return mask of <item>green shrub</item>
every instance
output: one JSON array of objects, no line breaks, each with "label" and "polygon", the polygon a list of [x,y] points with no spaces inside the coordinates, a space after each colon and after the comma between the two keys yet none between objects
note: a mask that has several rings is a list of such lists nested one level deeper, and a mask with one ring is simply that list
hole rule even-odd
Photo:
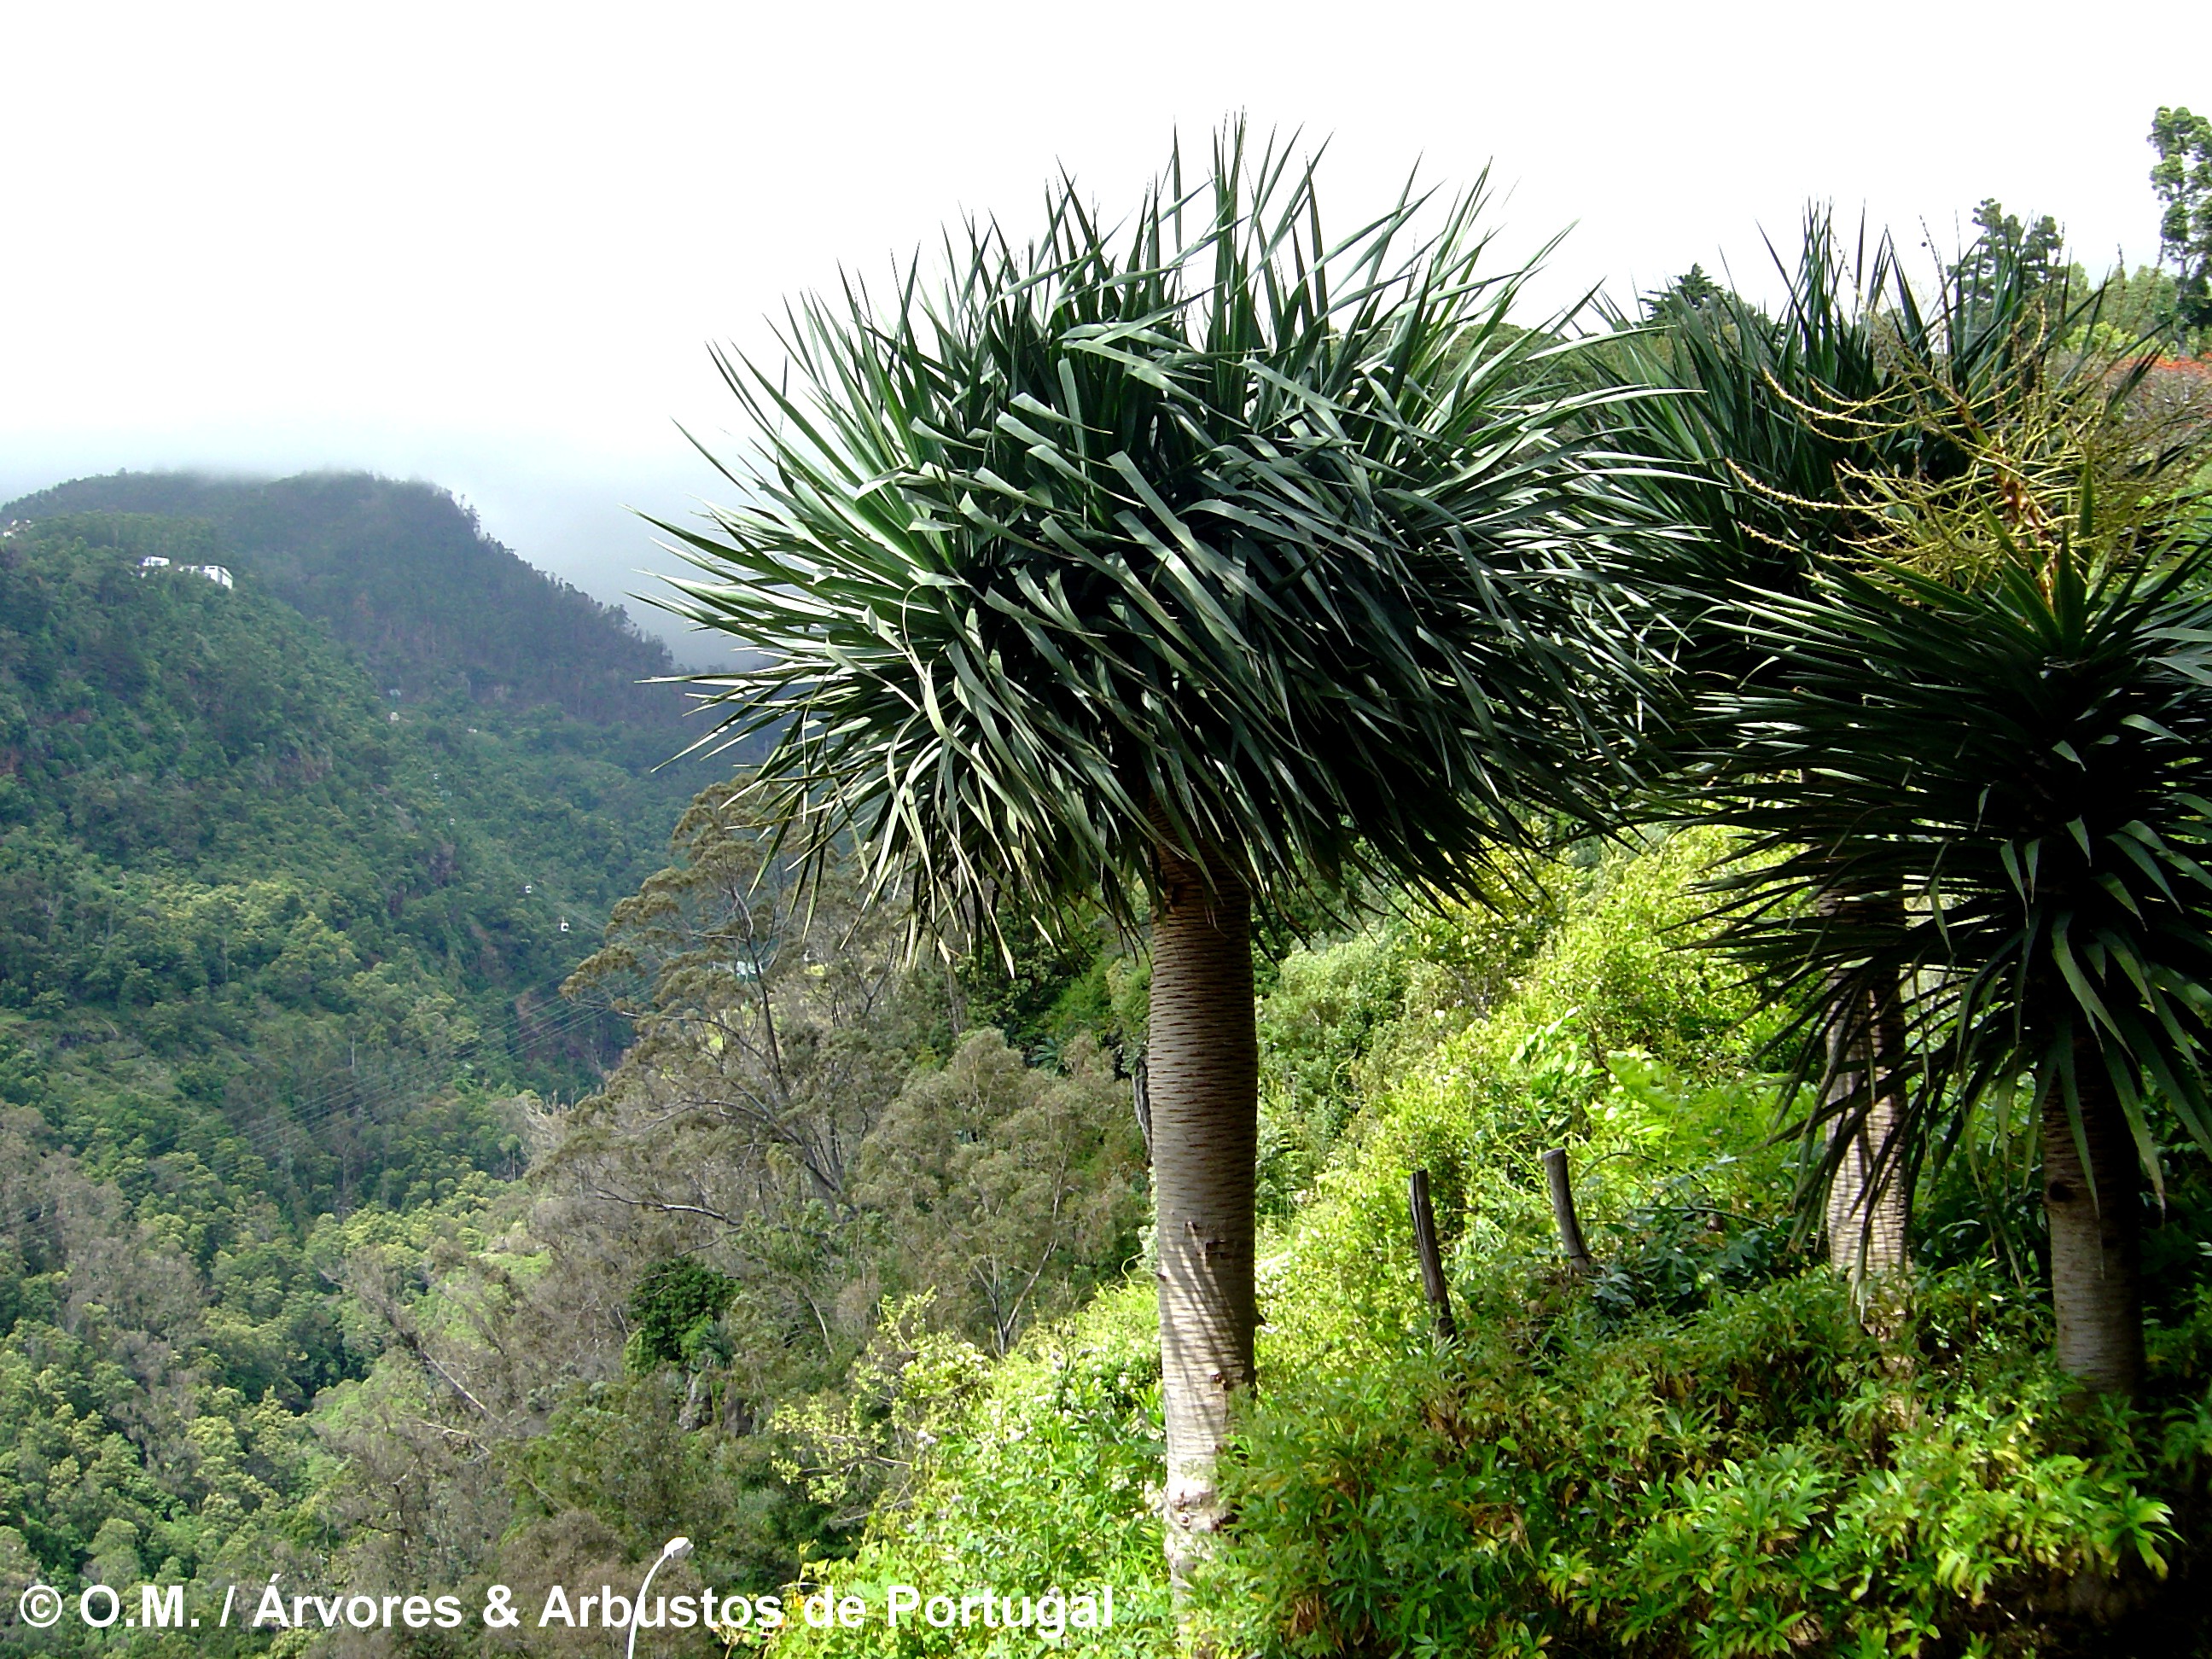
[{"label": "green shrub", "polygon": [[825,1588],[866,1601],[870,1621],[857,1630],[817,1630],[796,1622],[775,1644],[775,1653],[845,1659],[861,1655],[988,1656],[1038,1652],[1036,1632],[987,1632],[979,1626],[939,1630],[909,1619],[894,1633],[882,1616],[891,1584],[915,1585],[924,1595],[958,1595],[986,1589],[1035,1596],[1055,1586],[1066,1595],[1114,1588],[1115,1627],[1069,1638],[1067,1650],[1112,1659],[1161,1654],[1171,1646],[1158,1504],[1162,1439],[1157,1329],[1149,1284],[1110,1290],[1067,1325],[1037,1328],[977,1387],[985,1360],[971,1348],[967,1365],[937,1337],[891,1411],[902,1420],[908,1477],[875,1505],[862,1546],[851,1561],[813,1562],[786,1601]]},{"label": "green shrub", "polygon": [[738,1282],[687,1256],[664,1261],[644,1273],[631,1295],[629,1310],[635,1325],[626,1357],[633,1370],[644,1371],[659,1365],[690,1366],[713,1339],[715,1322],[737,1293]]},{"label": "green shrub", "polygon": [[[1477,1291],[1472,1334],[1454,1352],[1419,1345],[1361,1370],[1278,1371],[1247,1425],[1231,1480],[1239,1528],[1206,1588],[1207,1616],[1225,1651],[1305,1654],[1677,1654],[1699,1659],[1790,1653],[2047,1652],[2074,1582],[2161,1575],[2177,1530],[2151,1472],[2170,1485],[2201,1458],[2206,1407],[2084,1419],[2063,1408],[2060,1378],[2010,1357],[2035,1351],[2017,1313],[1998,1340],[1954,1352],[1948,1364],[1904,1365],[1863,1332],[1839,1283],[1808,1273],[1719,1297],[1686,1317],[1648,1316],[1621,1330],[1555,1310],[1546,1329],[1510,1314],[1528,1288],[1507,1274]],[[1966,1277],[1930,1287],[1936,1304],[1984,1298],[1989,1282]]]}]

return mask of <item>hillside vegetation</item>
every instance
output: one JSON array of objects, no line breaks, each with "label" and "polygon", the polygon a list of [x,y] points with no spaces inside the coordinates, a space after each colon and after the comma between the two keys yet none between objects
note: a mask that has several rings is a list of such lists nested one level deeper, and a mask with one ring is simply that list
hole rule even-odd
[{"label": "hillside vegetation", "polygon": [[[0,1559],[52,1574],[91,1560],[190,1574],[255,1557],[307,1480],[306,1413],[319,1392],[368,1363],[349,1335],[338,1237],[492,1188],[526,1164],[535,1101],[585,1092],[627,1038],[620,1018],[562,1003],[556,987],[595,943],[612,907],[664,860],[665,836],[697,777],[644,770],[674,750],[673,723],[605,725],[520,692],[482,702],[455,687],[394,699],[345,641],[276,596],[216,523],[143,514],[65,514],[15,525],[0,542]],[[606,615],[581,613],[609,673],[642,646]],[[229,589],[180,566],[214,562],[237,572]]]},{"label": "hillside vegetation", "polygon": [[256,576],[264,592],[328,628],[367,667],[373,684],[409,702],[434,702],[451,696],[518,709],[546,705],[599,726],[641,728],[659,747],[641,746],[631,757],[640,766],[656,765],[673,751],[686,700],[675,687],[643,683],[672,672],[666,647],[640,635],[621,612],[536,569],[482,532],[474,515],[435,486],[348,472],[309,473],[273,481],[213,477],[192,473],[124,473],[63,483],[0,507],[0,521],[89,513],[143,514],[199,521],[230,566]]},{"label": "hillside vegetation", "polygon": [[[2071,1404],[2048,1355],[2047,1291],[2015,1146],[1985,1139],[1923,1193],[1910,1319],[1875,1332],[1796,1221],[1789,1150],[1766,1142],[1779,1087],[1759,1060],[1775,1016],[1687,933],[1721,839],[1694,832],[1551,863],[1507,910],[1395,915],[1260,958],[1266,1159],[1261,1390],[1237,1419],[1234,1530],[1194,1590],[1194,1616],[1224,1651],[1290,1655],[2140,1654],[2194,1651],[2212,1424],[2212,1269],[2199,1247],[2212,1191],[2201,1157],[2172,1147],[2168,1208],[2152,1232],[2152,1385],[2134,1406]],[[466,1179],[421,1209],[323,1223],[308,1249],[343,1286],[341,1371],[304,1417],[263,1414],[273,1482],[249,1544],[184,1563],[206,1583],[259,1583],[275,1560],[305,1589],[436,1582],[475,1605],[495,1582],[535,1611],[556,1584],[632,1585],[672,1534],[697,1540],[656,1589],[779,1598],[779,1653],[922,1655],[1033,1651],[1026,1631],[805,1627],[795,1609],[827,1587],[881,1607],[890,1589],[1115,1592],[1115,1627],[1070,1636],[1089,1652],[1154,1656],[1177,1650],[1159,1545],[1159,1352],[1142,1228],[1142,1152],[1125,1079],[1145,1039],[1145,958],[1123,950],[903,969],[891,927],[836,881],[805,910],[722,787],[702,795],[678,834],[675,861],[623,907],[571,992],[635,1012],[640,1040],[596,1095],[536,1122],[535,1159],[522,1180]],[[1423,1296],[1405,1195],[1413,1170],[1431,1175],[1460,1336],[1440,1340]],[[1566,1150],[1595,1261],[1585,1274],[1562,1263],[1539,1156]],[[470,1630],[410,1637],[410,1653],[501,1651],[497,1637]],[[646,1632],[658,1652],[712,1654],[725,1644],[698,1627]]]},{"label": "hillside vegetation", "polygon": [[[1693,270],[1585,338],[1507,320],[1528,271],[1480,272],[1479,191],[1424,233],[1419,198],[1327,242],[1312,179],[1231,121],[1194,195],[1179,149],[1127,231],[1061,179],[1041,240],[978,234],[947,289],[799,302],[793,373],[722,363],[763,441],[701,532],[684,612],[749,654],[713,696],[746,765],[653,768],[683,742],[665,656],[606,609],[530,572],[437,491],[365,477],[83,479],[19,504],[0,541],[0,1589],[176,1587],[202,1627],[8,1627],[11,1652],[479,1659],[520,1652],[1353,1659],[2157,1656],[2212,1652],[2212,422],[2163,351],[2197,343],[2202,268],[2077,292],[2055,224],[1984,208],[1933,289],[1814,210],[1771,310]],[[2201,203],[2212,123],[2160,111],[2160,195]],[[451,1596],[452,1619],[391,1620],[408,1596]]]},{"label": "hillside vegetation", "polygon": [[[1116,1628],[1081,1638],[1102,1653],[1172,1650],[1158,1510],[1161,1425],[1137,1072],[1147,1037],[1146,955],[1115,938],[916,963],[841,867],[805,893],[731,789],[635,767],[654,731],[447,689],[395,701],[349,646],[273,594],[210,520],[87,513],[20,525],[0,544],[0,1564],[9,1582],[185,1583],[201,1606],[280,1570],[301,1592],[416,1583],[538,1601],[552,1585],[630,1582],[675,1532],[699,1541],[662,1587],[799,1601],[825,1584],[881,1602],[889,1585],[1115,1588]],[[1226,1478],[1237,1526],[1194,1589],[1193,1616],[1236,1652],[1640,1654],[2186,1651],[2212,1435],[2206,1170],[2179,1145],[2149,1239],[2152,1386],[2134,1407],[2069,1407],[2050,1364],[2039,1216],[2019,1145],[1986,1127],[1919,1198],[1911,1322],[1872,1334],[1796,1219],[1761,1047],[1775,1020],[1691,926],[1722,839],[1700,832],[1563,856],[1490,908],[1407,912],[1260,947],[1262,1372]],[[1440,1342],[1421,1297],[1404,1193],[1414,1169],[1431,1177],[1462,1337]],[[1023,1634],[789,1629],[780,1650],[908,1653],[1027,1651]],[[1562,1267],[1538,1158],[1567,1150],[1597,1267]],[[266,1631],[103,1638],[102,1650],[221,1654],[340,1640]],[[410,1634],[407,1652],[462,1655],[500,1645],[472,1629]],[[11,1638],[27,1651],[90,1651],[69,1626]],[[655,1632],[664,1652],[720,1652],[698,1628]],[[214,560],[240,571],[230,590],[179,567]]]},{"label": "hillside vegetation", "polygon": [[[1231,1483],[1237,1522],[1195,1593],[1195,1620],[1223,1652],[1308,1655],[2175,1654],[2203,1650],[2194,1595],[2212,1448],[2212,1273],[2199,1247],[2209,1188],[2202,1158],[2176,1148],[2171,1206],[2154,1233],[2153,1388],[2136,1408],[2072,1407],[2052,1365],[2032,1211],[2002,1172],[2016,1149],[1988,1143],[1952,1167],[1929,1194],[1910,1323],[1870,1334],[1843,1282],[1795,1237],[1788,1151],[1765,1143],[1778,1086],[1756,1063],[1768,1018],[1715,957],[1683,945],[1716,842],[1692,835],[1550,872],[1535,915],[1397,921],[1286,958],[1264,1004],[1267,1129],[1281,1167],[1303,1169],[1262,1249],[1262,1388],[1240,1421]],[[996,1364],[950,1338],[907,1341],[871,1449],[898,1468],[853,1559],[814,1560],[805,1579],[882,1604],[890,1584],[1117,1586],[1128,1627],[1088,1650],[1149,1655],[1175,1650],[1156,1518],[1159,1371],[1150,1287],[1141,1274]],[[846,1655],[1027,1652],[1036,1636],[909,1625],[903,1632],[797,1631],[778,1650]],[[1431,1176],[1461,1336],[1440,1340],[1423,1298],[1406,1197],[1413,1170]],[[1596,1267],[1577,1275],[1562,1262],[1539,1154],[1567,1150]],[[849,1461],[854,1451],[794,1417],[808,1443]],[[2027,1236],[2003,1238],[1991,1210],[2018,1217]]]}]

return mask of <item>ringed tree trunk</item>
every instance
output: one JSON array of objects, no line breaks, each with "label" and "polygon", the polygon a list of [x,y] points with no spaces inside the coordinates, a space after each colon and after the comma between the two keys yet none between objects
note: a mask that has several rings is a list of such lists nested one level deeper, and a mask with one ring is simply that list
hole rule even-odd
[{"label": "ringed tree trunk", "polygon": [[1172,1579],[1179,1593],[1226,1519],[1216,1482],[1216,1462],[1227,1437],[1231,1399],[1255,1382],[1255,1218],[1257,1142],[1257,1046],[1250,949],[1251,897],[1246,884],[1218,859],[1203,869],[1161,840],[1152,933],[1147,1079],[1157,1222],[1157,1267],[1166,1438],[1165,1547]]},{"label": "ringed tree trunk", "polygon": [[[1906,1052],[1904,1007],[1899,990],[1875,995],[1856,1011],[1832,1005],[1826,1100],[1832,1104],[1864,1093],[1867,1110],[1856,1123],[1840,1122],[1833,1133],[1844,1139],[1831,1182],[1825,1212],[1831,1267],[1850,1283],[1856,1297],[1866,1304],[1880,1281],[1901,1274],[1909,1266],[1906,1248],[1911,1194],[1900,1175],[1899,1144],[1893,1144],[1904,1127]],[[1831,891],[1820,895],[1815,906],[1823,916],[1844,921],[1875,919],[1883,900],[1857,900]],[[1841,999],[1838,987],[1831,989],[1832,1002]]]},{"label": "ringed tree trunk", "polygon": [[1850,1282],[1855,1293],[1864,1301],[1884,1279],[1893,1279],[1909,1267],[1907,1241],[1911,1195],[1902,1175],[1901,1143],[1905,1109],[1905,1039],[1902,1006],[1893,995],[1874,1007],[1855,1054],[1838,1056],[1832,1069],[1832,1100],[1864,1090],[1870,1094],[1866,1115],[1849,1133],[1827,1195],[1826,1209],[1831,1267]]},{"label": "ringed tree trunk", "polygon": [[2061,1091],[2054,1086],[2045,1102],[2041,1118],[2045,1210],[2049,1232],[2057,1355],[2060,1368],[2093,1391],[2127,1395],[2139,1392],[2145,1364],[2139,1273],[2142,1174],[2135,1145],[2101,1054],[2093,1039],[2076,1042],[2075,1069],[2090,1168],[2086,1170]]}]

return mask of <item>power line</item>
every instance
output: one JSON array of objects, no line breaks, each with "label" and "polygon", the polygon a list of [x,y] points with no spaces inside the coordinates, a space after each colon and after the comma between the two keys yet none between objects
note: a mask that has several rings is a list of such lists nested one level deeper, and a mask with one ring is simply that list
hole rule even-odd
[{"label": "power line", "polygon": [[[445,1082],[471,1056],[519,1042],[526,1046],[557,1038],[595,1020],[600,1009],[573,1008],[545,1022],[530,1024],[517,1018],[457,1044],[445,1056],[420,1055],[386,1069],[377,1081],[388,1093],[404,1093],[432,1081]],[[314,1092],[294,1097],[283,1117],[272,1117],[246,1136],[250,1141],[272,1143],[287,1129],[308,1130],[337,1115],[375,1085],[365,1085],[350,1070],[346,1076]]]},{"label": "power line", "polygon": [[[390,1096],[403,1096],[452,1080],[470,1056],[512,1048],[524,1048],[558,1040],[615,1011],[598,1005],[573,1004],[543,1020],[529,1018],[517,1010],[453,1047],[444,1056],[418,1055],[386,1069],[373,1085],[364,1085],[354,1070],[318,1089],[299,1095],[253,1126],[231,1125],[229,1138],[266,1164],[293,1135],[312,1139],[313,1132],[362,1100],[370,1087],[380,1088]],[[557,991],[558,981],[530,989]]]}]

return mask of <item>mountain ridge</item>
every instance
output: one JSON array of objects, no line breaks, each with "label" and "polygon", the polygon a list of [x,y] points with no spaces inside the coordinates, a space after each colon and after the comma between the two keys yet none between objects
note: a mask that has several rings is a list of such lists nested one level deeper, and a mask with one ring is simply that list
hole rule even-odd
[{"label": "mountain ridge", "polygon": [[273,596],[325,626],[361,659],[380,687],[407,703],[459,695],[482,705],[550,705],[580,720],[666,732],[669,755],[684,746],[682,719],[691,701],[666,678],[679,672],[665,645],[641,633],[625,613],[537,568],[484,532],[476,514],[437,485],[334,470],[270,479],[231,477],[188,471],[121,472],[65,481],[0,506],[0,520],[42,520],[87,514],[143,514],[208,523],[227,562],[260,579]]}]

